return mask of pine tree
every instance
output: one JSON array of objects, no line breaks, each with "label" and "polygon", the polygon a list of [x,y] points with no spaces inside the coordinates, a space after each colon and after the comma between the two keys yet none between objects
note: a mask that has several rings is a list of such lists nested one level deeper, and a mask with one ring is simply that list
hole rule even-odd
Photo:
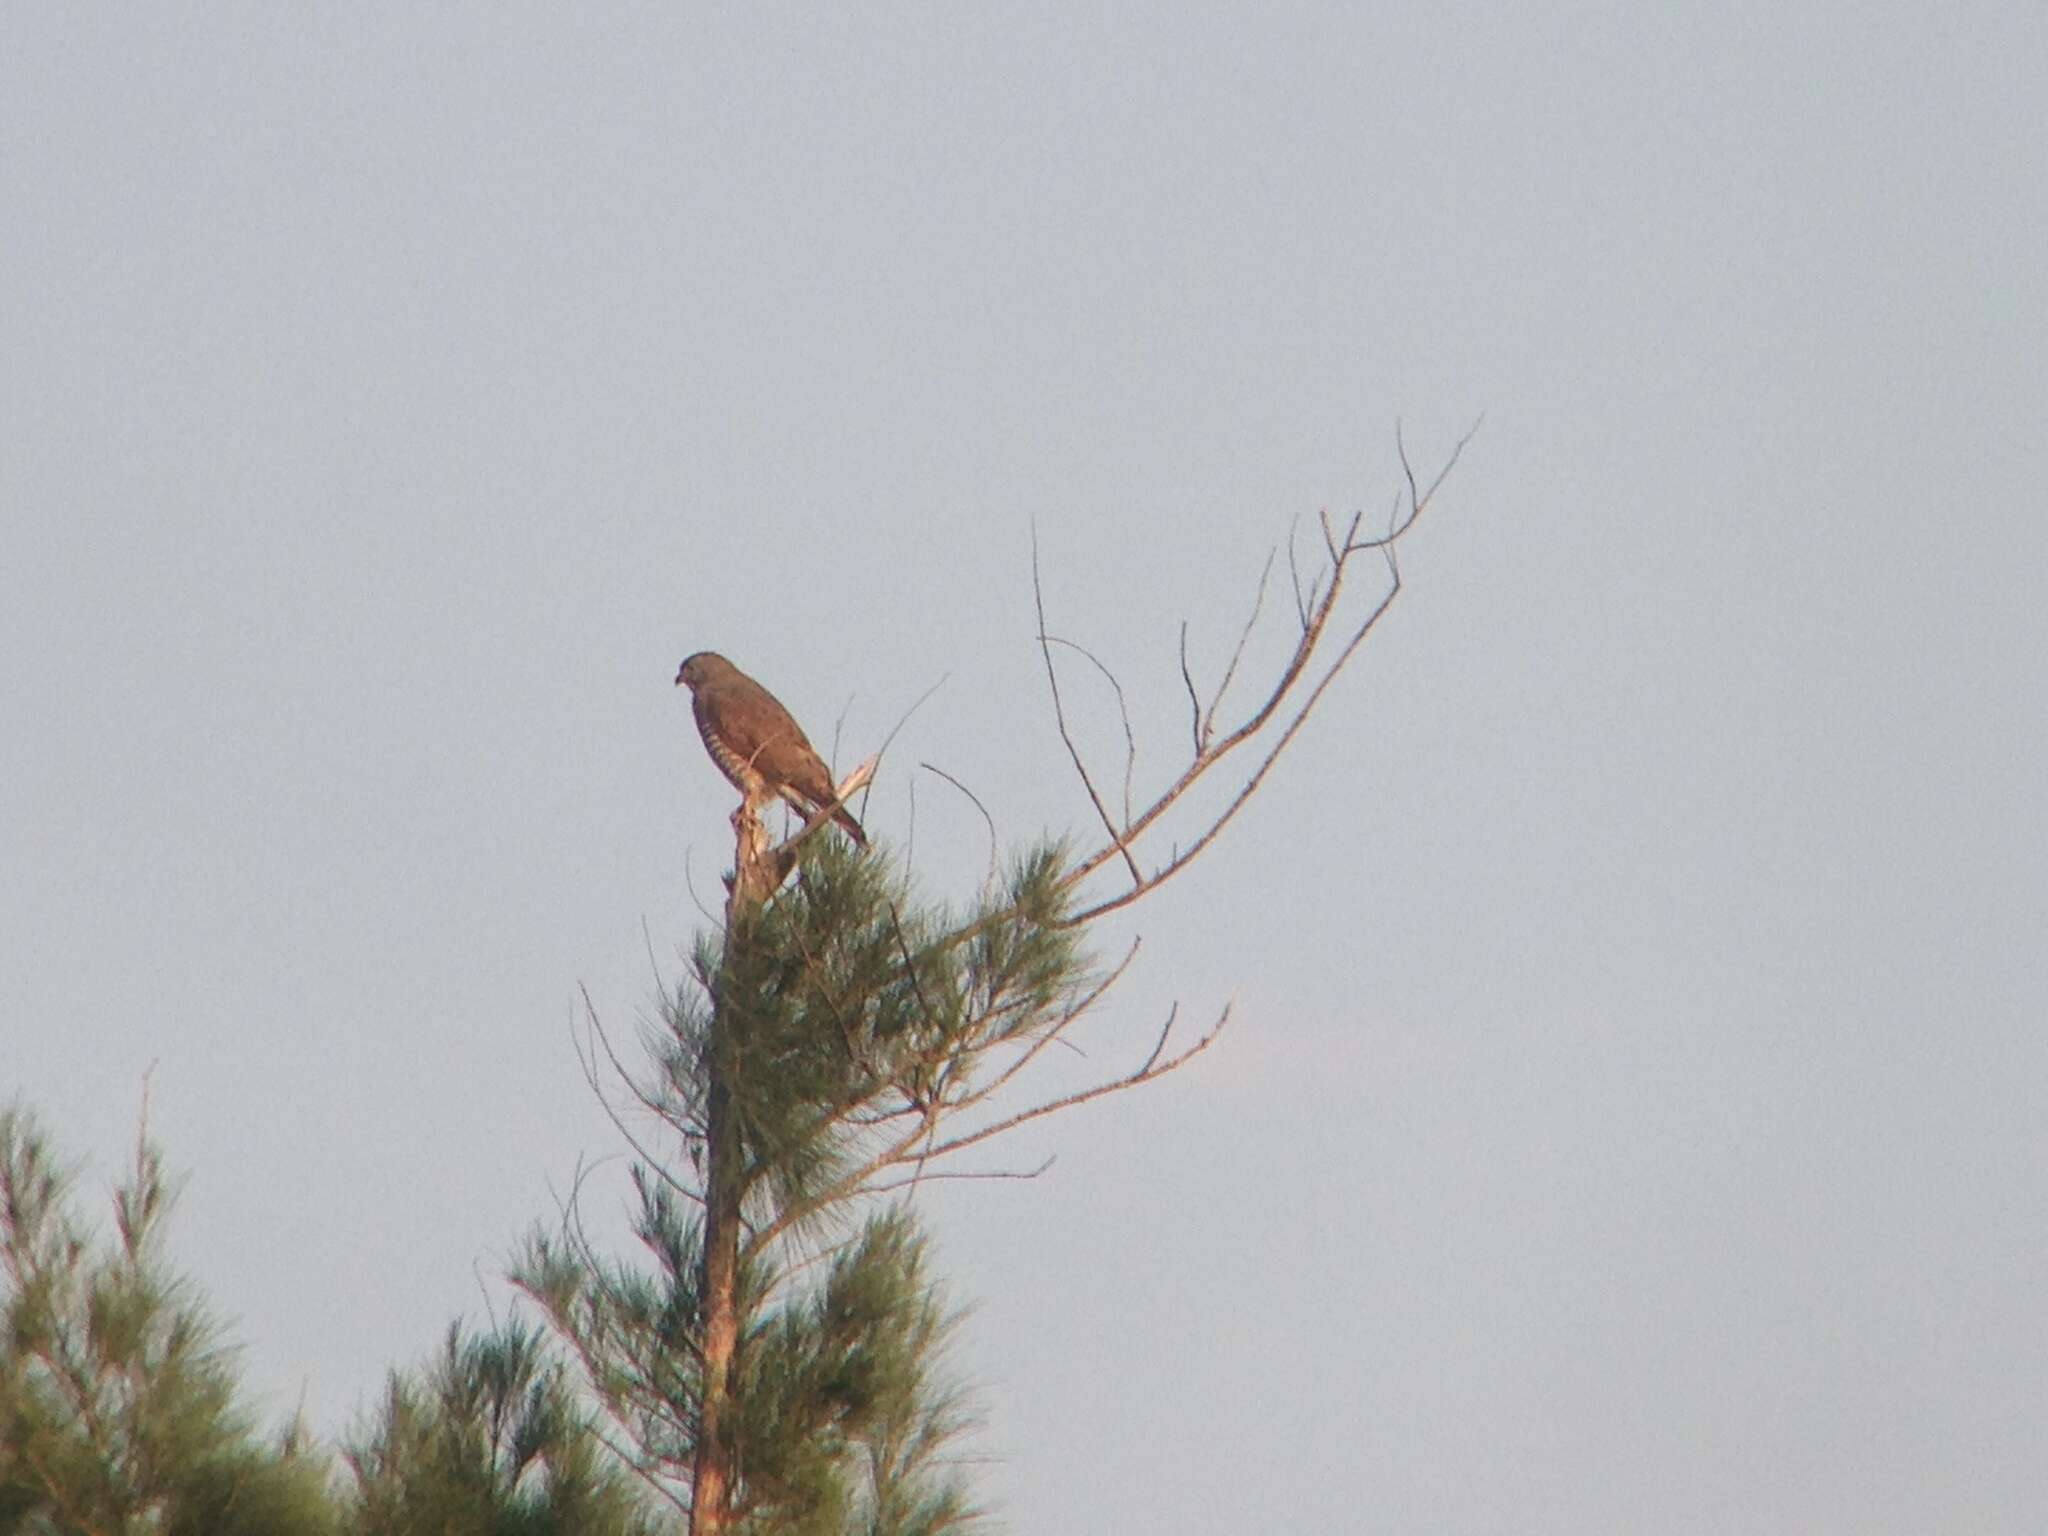
[{"label": "pine tree", "polygon": [[0,1531],[32,1536],[127,1536],[316,1536],[339,1528],[323,1462],[308,1451],[295,1427],[276,1437],[259,1437],[235,1402],[236,1381],[215,1325],[161,1259],[159,1233],[173,1200],[156,1148],[139,1135],[133,1168],[113,1199],[117,1240],[106,1244],[78,1224],[67,1207],[69,1177],[25,1109],[0,1110],[0,1442]]},{"label": "pine tree", "polygon": [[[925,1240],[903,1195],[945,1160],[1021,1124],[1170,1073],[1207,1047],[1227,1019],[1181,1050],[1170,1050],[1174,1013],[1134,1070],[1075,1091],[1015,1104],[1027,1071],[1124,976],[1137,947],[1103,968],[1081,942],[1088,925],[1141,899],[1197,859],[1249,800],[1401,588],[1395,550],[1463,449],[1424,490],[1410,471],[1383,536],[1360,538],[1362,517],[1321,524],[1327,564],[1304,585],[1289,541],[1297,635],[1270,685],[1234,727],[1218,721],[1262,609],[1273,558],[1236,647],[1205,704],[1181,642],[1192,746],[1184,768],[1141,810],[1130,804],[1136,742],[1126,712],[1122,813],[1114,811],[1070,733],[1053,647],[1078,651],[1109,679],[1122,710],[1122,685],[1092,654],[1047,632],[1039,583],[1039,635],[1058,732],[1106,837],[1085,853],[1055,841],[1025,850],[961,912],[921,901],[881,848],[856,853],[816,836],[874,769],[864,763],[787,843],[772,848],[751,803],[735,812],[736,852],[722,933],[697,945],[686,981],[666,997],[645,1070],[626,1067],[590,1009],[589,1077],[603,1092],[600,1060],[627,1090],[613,1120],[632,1150],[641,1263],[601,1255],[584,1233],[573,1198],[559,1230],[533,1233],[513,1274],[573,1351],[630,1467],[689,1519],[691,1536],[940,1536],[978,1519],[948,1454],[968,1419],[942,1368],[949,1313],[926,1271]],[[1383,557],[1389,581],[1347,632],[1331,629],[1352,560],[1368,552]],[[1190,793],[1236,771],[1222,806],[1145,865]]]},{"label": "pine tree", "polygon": [[[917,911],[885,861],[832,845],[806,844],[792,884],[758,905],[744,900],[777,855],[748,856],[745,837],[726,942],[700,945],[690,978],[668,1002],[639,1101],[677,1132],[703,1178],[688,1182],[652,1155],[636,1161],[637,1233],[654,1261],[652,1272],[597,1256],[574,1227],[533,1237],[516,1275],[582,1357],[590,1382],[622,1431],[637,1469],[707,1529],[706,1464],[724,1457],[724,1529],[782,1533],[937,1533],[966,1528],[975,1512],[949,1474],[945,1453],[968,1419],[939,1366],[952,1320],[927,1277],[925,1241],[907,1207],[891,1204],[851,1217],[857,1198],[891,1188],[930,1146],[947,1105],[961,1102],[976,1059],[1027,1039],[1083,988],[1075,939],[1055,921],[1056,850],[1026,862],[1003,896],[965,923]],[[724,1324],[711,1302],[728,1285]]]}]

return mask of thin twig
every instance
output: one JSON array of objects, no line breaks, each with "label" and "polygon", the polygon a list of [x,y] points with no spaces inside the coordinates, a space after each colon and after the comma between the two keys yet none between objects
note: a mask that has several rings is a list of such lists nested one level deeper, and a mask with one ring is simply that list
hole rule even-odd
[{"label": "thin twig", "polygon": [[1091,662],[1102,674],[1114,691],[1127,744],[1123,805],[1126,825],[1130,817],[1130,798],[1136,754],[1135,741],[1124,691],[1114,673],[1091,651],[1075,642],[1056,636],[1040,635],[1044,643],[1061,645],[1077,652]]},{"label": "thin twig", "polygon": [[1127,848],[1095,787],[1066,722],[1049,640],[1046,632],[1035,523],[1032,532],[1032,564],[1034,601],[1038,622],[1038,636],[1055,710],[1057,728],[1089,798],[1111,839],[1112,847],[1121,852],[1135,884],[1142,885],[1143,879],[1135,859]]},{"label": "thin twig", "polygon": [[1048,1155],[1038,1167],[1027,1170],[955,1171],[919,1172],[898,1180],[862,1186],[861,1194],[879,1194],[905,1188],[912,1188],[922,1182],[982,1180],[1028,1180],[1040,1177],[1054,1166],[1057,1156]]},{"label": "thin twig", "polygon": [[[1123,975],[1137,954],[1141,942],[1135,938],[1122,960],[1093,987],[1073,1003],[1024,1049],[1018,1059],[989,1083],[969,1093],[941,1102],[945,1084],[935,1085],[933,1096],[919,1108],[919,1123],[888,1142],[862,1162],[844,1170],[809,1202],[811,1210],[821,1209],[855,1194],[882,1169],[912,1161],[920,1165],[935,1154],[931,1149],[917,1150],[920,1141],[928,1141],[939,1114],[954,1114],[980,1104],[1006,1084],[1062,1032],[1097,1003]],[[751,1236],[747,1250],[750,1258],[804,1217],[802,1212],[784,1212]],[[990,1041],[962,1049],[955,1061],[969,1060],[1006,1041]]]},{"label": "thin twig", "polygon": [[999,840],[996,825],[986,805],[959,779],[928,761],[921,761],[919,766],[943,779],[968,799],[980,813],[987,829],[989,840],[989,871],[985,889],[993,890],[999,879]]},{"label": "thin twig", "polygon": [[[1188,623],[1184,618],[1180,624],[1179,641],[1179,654],[1180,672],[1191,706],[1191,735],[1192,751],[1199,755],[1203,745],[1202,721],[1203,714],[1199,697],[1190,671],[1187,648]],[[1127,825],[1129,819],[1127,806],[1126,817]]]},{"label": "thin twig", "polygon": [[1156,1048],[1144,1066],[1132,1074],[1063,1096],[1018,1113],[996,1123],[932,1148],[931,1157],[947,1156],[1031,1121],[1158,1078],[1178,1069],[1207,1049],[1227,1024],[1231,1010],[1227,1005],[1211,1030],[1186,1050],[1161,1062]]},{"label": "thin twig", "polygon": [[897,908],[893,902],[888,902],[888,909],[892,931],[895,936],[904,964],[906,976],[928,1027],[938,1028],[938,1017],[925,993],[922,976],[916,960],[913,956]]},{"label": "thin twig", "polygon": [[943,687],[950,677],[950,673],[942,673],[941,677],[928,688],[902,713],[885,737],[881,746],[874,755],[874,760],[878,767],[896,738],[919,709]]},{"label": "thin twig", "polygon": [[[1350,557],[1366,549],[1388,550],[1414,526],[1477,429],[1477,424],[1458,441],[1443,470],[1424,488],[1410,476],[1410,495],[1405,511],[1381,538],[1362,540],[1357,537],[1363,513],[1353,514],[1341,537],[1326,508],[1318,516],[1329,564],[1302,595],[1290,537],[1290,566],[1301,630],[1294,648],[1266,699],[1240,724],[1220,738],[1212,738],[1213,717],[1195,732],[1197,748],[1179,776],[1149,805],[1102,846],[1072,863],[1061,877],[1070,889],[1119,856],[1133,872],[1132,888],[1069,917],[1076,925],[1129,904],[1203,851],[1264,779],[1279,751],[1293,739],[1307,715],[1400,590],[1398,565],[1389,563],[1390,585],[1285,726],[1275,748],[1265,757],[1223,812],[1206,830],[1149,877],[1137,872],[1133,845],[1203,776],[1272,721],[1311,665],[1343,591]],[[1040,586],[1034,546],[1034,592]]]},{"label": "thin twig", "polygon": [[1306,628],[1311,599],[1305,600],[1301,586],[1295,550],[1296,533],[1299,521],[1298,516],[1290,521],[1287,545],[1290,577],[1299,621],[1302,628]]},{"label": "thin twig", "polygon": [[[676,1193],[700,1206],[705,1203],[705,1196],[669,1173],[664,1162],[649,1151],[626,1125],[603,1088],[597,1075],[595,1053],[587,1058],[577,1049],[586,1080],[615,1129],[636,1155]],[[586,989],[579,984],[588,1020],[587,1035],[598,1042],[614,1071],[627,1090],[643,1107],[686,1137],[694,1133],[693,1129],[678,1124],[667,1107],[650,1098],[623,1065],[611,1045]]]},{"label": "thin twig", "polygon": [[1258,622],[1277,550],[1271,551],[1261,573],[1251,613],[1242,629],[1229,663],[1211,701],[1205,721],[1199,734],[1198,752],[1213,732],[1216,713],[1240,663],[1249,637]]},{"label": "thin twig", "polygon": [[1142,936],[1136,936],[1123,958],[1093,987],[1068,1007],[1042,1031],[1030,1036],[1014,1036],[1010,1039],[1028,1038],[1030,1043],[1020,1051],[1018,1057],[986,1084],[958,1102],[954,1108],[972,1107],[999,1092],[1052,1043],[1065,1043],[1061,1038],[1068,1027],[1095,1007],[1122,978],[1135,959],[1142,943]]},{"label": "thin twig", "polygon": [[[1145,890],[1155,888],[1187,865],[1204,851],[1254,794],[1283,751],[1290,744],[1325,691],[1399,593],[1398,572],[1396,578],[1378,604],[1349,639],[1330,668],[1321,677],[1269,751],[1226,807],[1188,847],[1159,869],[1146,882]],[[1068,925],[1080,926],[1129,904],[1143,892],[1129,891],[1107,899],[1067,918]]]},{"label": "thin twig", "polygon": [[1463,453],[1483,425],[1483,414],[1456,442],[1451,453],[1430,483],[1418,491],[1413,471],[1409,468],[1404,449],[1402,461],[1409,489],[1408,510],[1405,518],[1390,527],[1388,533],[1373,540],[1353,542],[1347,545],[1346,553],[1386,547],[1403,536],[1423,510],[1427,508],[1442,485],[1459,461]]},{"label": "thin twig", "polygon": [[[1172,807],[1195,781],[1265,725],[1295,685],[1313,652],[1342,589],[1341,567],[1332,573],[1331,584],[1314,612],[1272,692],[1252,715],[1218,741],[1200,751],[1172,784],[1144,811],[1140,813],[1118,843],[1104,846],[1071,865],[1062,879],[1071,888],[1120,852],[1128,863],[1132,858],[1128,847]],[[1135,883],[1144,886],[1142,876]]]}]

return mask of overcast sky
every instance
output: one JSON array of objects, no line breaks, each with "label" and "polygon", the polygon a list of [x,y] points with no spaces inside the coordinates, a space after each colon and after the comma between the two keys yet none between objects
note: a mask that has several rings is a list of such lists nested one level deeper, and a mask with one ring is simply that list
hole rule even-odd
[{"label": "overcast sky", "polygon": [[[1141,787],[1179,768],[1178,625],[1213,679],[1269,551],[1298,517],[1388,504],[1396,419],[1426,466],[1484,411],[1483,431],[1409,547],[1403,598],[1229,840],[1103,942],[1145,934],[1145,960],[1087,1039],[1091,1065],[1134,1061],[1169,1005],[1235,1022],[1186,1073],[1043,1128],[991,1162],[1059,1161],[1036,1183],[951,1185],[928,1203],[986,1417],[977,1484],[1017,1532],[2034,1532],[2048,1527],[2048,619],[2047,15],[2038,4],[1422,6],[28,7],[0,11],[0,1089],[44,1113],[98,1201],[123,1162],[151,1064],[151,1126],[188,1180],[174,1250],[230,1321],[262,1402],[340,1432],[394,1364],[422,1356],[585,1159],[617,1151],[569,1045],[578,984],[628,1030],[718,891],[731,803],[671,682],[684,653],[724,650],[852,761],[943,676],[894,749],[867,816],[935,896],[965,895],[984,855],[980,817],[917,762],[971,784],[1012,841],[1088,822],[1036,669],[1028,558],[1036,522],[1052,624],[1115,666],[1134,705]],[[1095,746],[1118,739],[1106,691],[1077,675]],[[601,1209],[626,1202],[617,1161],[590,1186]]]}]

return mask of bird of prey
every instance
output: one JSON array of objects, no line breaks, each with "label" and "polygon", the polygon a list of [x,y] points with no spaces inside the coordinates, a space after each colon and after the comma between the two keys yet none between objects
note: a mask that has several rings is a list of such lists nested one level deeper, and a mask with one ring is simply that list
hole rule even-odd
[{"label": "bird of prey", "polygon": [[[787,710],[768,691],[715,652],[698,652],[684,659],[676,678],[677,685],[691,688],[694,717],[710,757],[751,805],[779,796],[807,816],[835,798],[836,792],[827,768]],[[865,835],[854,817],[841,806],[833,817],[858,846],[865,846]]]}]

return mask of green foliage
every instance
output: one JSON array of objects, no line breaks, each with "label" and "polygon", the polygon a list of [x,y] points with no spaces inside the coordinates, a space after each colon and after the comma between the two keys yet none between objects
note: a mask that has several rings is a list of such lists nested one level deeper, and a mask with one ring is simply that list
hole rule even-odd
[{"label": "green foliage", "polygon": [[[667,1005],[664,1032],[650,1042],[660,1068],[655,1096],[667,1118],[701,1137],[710,1074],[722,1075],[739,1113],[746,1185],[758,1208],[786,1215],[824,1207],[851,1192],[846,1179],[870,1161],[891,1125],[909,1125],[971,1097],[987,1053],[1042,1028],[1078,995],[1085,978],[1073,932],[1064,926],[1058,845],[1038,849],[1015,864],[1007,881],[964,915],[915,905],[905,881],[880,858],[860,856],[834,842],[812,845],[794,882],[721,948],[707,940],[696,951],[693,978]],[[722,1012],[722,1029],[710,1029],[714,1009]]]},{"label": "green foliage", "polygon": [[25,1110],[0,1110],[0,1530],[31,1536],[144,1532],[176,1536],[313,1536],[338,1529],[325,1467],[302,1451],[296,1429],[273,1441],[257,1437],[234,1404],[235,1382],[215,1327],[162,1264],[157,1231],[173,1200],[156,1151],[142,1140],[131,1176],[114,1196],[117,1241],[105,1244],[78,1226],[67,1209],[68,1179]]},{"label": "green foliage", "polygon": [[641,1508],[636,1492],[598,1441],[548,1353],[543,1335],[515,1320],[487,1333],[467,1336],[454,1326],[432,1366],[410,1377],[393,1373],[377,1424],[345,1453],[355,1481],[354,1527],[368,1536],[650,1536],[657,1528]]},{"label": "green foliage", "polygon": [[903,1533],[958,1529],[974,1517],[962,1491],[941,1466],[944,1447],[969,1423],[958,1397],[938,1384],[940,1355],[953,1321],[940,1307],[925,1274],[925,1243],[908,1211],[900,1206],[873,1214],[859,1238],[835,1255],[824,1283],[765,1313],[743,1336],[736,1367],[741,1475],[751,1499],[747,1530],[786,1536],[835,1536],[848,1531]]},{"label": "green foliage", "polygon": [[885,859],[820,839],[809,844],[793,881],[761,907],[738,915],[736,931],[698,943],[691,971],[645,1039],[654,1068],[630,1083],[632,1099],[672,1132],[679,1156],[659,1157],[635,1137],[636,1232],[645,1252],[636,1264],[595,1254],[571,1216],[560,1232],[534,1234],[513,1274],[575,1351],[641,1473],[685,1503],[698,1446],[701,1369],[704,1175],[713,1082],[729,1096],[740,1203],[740,1329],[727,1420],[737,1456],[737,1528],[767,1536],[930,1536],[963,1529],[975,1519],[946,1455],[967,1423],[939,1365],[947,1321],[926,1275],[924,1242],[908,1209],[860,1204],[912,1182],[944,1148],[941,1125],[972,1112],[1086,1003],[1091,977],[1066,917],[1060,845],[1032,850],[964,913],[921,905]]},{"label": "green foliage", "polygon": [[669,1190],[643,1168],[634,1170],[641,1195],[639,1231],[659,1266],[653,1275],[595,1253],[575,1229],[531,1236],[511,1276],[539,1305],[559,1336],[575,1351],[584,1369],[583,1381],[616,1425],[631,1466],[673,1499],[677,1469],[690,1467],[696,1452],[696,1408],[703,1384],[699,1363],[701,1227],[682,1215]]},{"label": "green foliage", "polygon": [[[652,1070],[626,1084],[668,1139],[657,1153],[630,1131],[638,1256],[599,1255],[571,1210],[559,1231],[532,1235],[512,1274],[574,1357],[571,1377],[543,1331],[516,1321],[477,1335],[455,1327],[425,1367],[393,1375],[375,1417],[344,1450],[345,1478],[302,1449],[297,1429],[269,1441],[252,1433],[213,1325],[159,1259],[157,1231],[172,1202],[156,1151],[142,1141],[131,1177],[114,1196],[115,1241],[84,1234],[66,1211],[67,1181],[25,1112],[0,1115],[0,1534],[182,1536],[655,1536],[687,1513],[708,1393],[723,1405],[714,1452],[731,1473],[731,1529],[753,1536],[946,1536],[979,1521],[957,1477],[952,1449],[970,1421],[943,1368],[950,1318],[928,1273],[926,1243],[907,1204],[887,1198],[927,1175],[927,1165],[1001,1127],[991,1099],[1100,995],[1068,924],[1061,846],[1032,850],[962,913],[920,904],[885,859],[817,840],[775,897],[735,917],[736,931],[706,940],[646,1041]],[[706,1370],[705,1219],[714,1084],[720,1103],[724,1232],[737,1232],[737,1337],[718,1377]],[[656,1519],[647,1488],[675,1506]]]},{"label": "green foliage", "polygon": [[[159,1230],[173,1201],[156,1152],[144,1141],[115,1200],[111,1241],[81,1231],[67,1209],[68,1180],[25,1111],[0,1115],[0,1532],[36,1536],[108,1532],[188,1536],[644,1536],[678,1528],[687,1505],[703,1402],[704,1142],[712,1081],[728,1094],[740,1213],[738,1315],[726,1421],[735,1460],[734,1528],[755,1536],[941,1536],[976,1523],[950,1456],[969,1420],[942,1367],[950,1319],[928,1275],[926,1244],[908,1207],[874,1199],[922,1173],[948,1116],[970,1112],[1086,1004],[1088,980],[1065,917],[1058,846],[1032,852],[964,914],[921,906],[881,858],[817,842],[786,887],[727,939],[707,941],[648,1041],[653,1069],[632,1091],[675,1138],[666,1158],[635,1142],[636,1259],[601,1257],[574,1221],[531,1238],[514,1273],[581,1368],[571,1379],[542,1331],[516,1321],[477,1335],[455,1327],[426,1366],[392,1376],[375,1418],[345,1449],[341,1486],[293,1431],[268,1440],[252,1432],[215,1327],[161,1260]],[[676,1505],[659,1522],[633,1472]]]},{"label": "green foliage", "polygon": [[[958,1396],[941,1381],[943,1349],[952,1326],[927,1276],[925,1244],[909,1212],[899,1207],[873,1213],[858,1237],[843,1244],[812,1283],[787,1274],[777,1297],[764,1295],[762,1266],[751,1266],[742,1281],[745,1327],[734,1367],[744,1502],[742,1529],[764,1536],[922,1536],[964,1529],[974,1514],[944,1461],[948,1445],[970,1422]],[[700,1390],[695,1337],[698,1233],[692,1222],[651,1248],[664,1255],[658,1276],[602,1260],[579,1245],[536,1238],[514,1277],[541,1301],[584,1359],[591,1382],[621,1428],[635,1466],[664,1489],[684,1481],[696,1448],[694,1425]]]}]

